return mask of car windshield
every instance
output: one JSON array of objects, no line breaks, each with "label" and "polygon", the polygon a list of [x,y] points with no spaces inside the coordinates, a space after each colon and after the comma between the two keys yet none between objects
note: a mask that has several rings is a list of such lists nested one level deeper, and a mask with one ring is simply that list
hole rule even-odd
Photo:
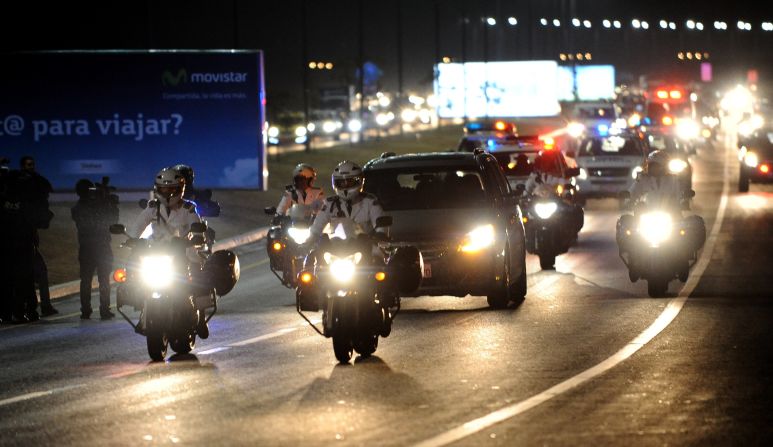
[{"label": "car windshield", "polygon": [[598,138],[586,139],[581,144],[578,153],[579,156],[598,156],[611,155],[644,156],[644,151],[641,143],[638,139],[615,136],[611,136],[606,138]]},{"label": "car windshield", "polygon": [[679,153],[683,153],[685,148],[682,145],[678,140],[672,137],[661,135],[649,135],[648,138],[649,144],[652,150],[665,150],[670,152]]},{"label": "car windshield", "polygon": [[419,168],[373,170],[366,173],[364,190],[377,196],[384,210],[468,208],[484,206],[485,195],[482,180],[477,169],[454,167],[423,167]]}]

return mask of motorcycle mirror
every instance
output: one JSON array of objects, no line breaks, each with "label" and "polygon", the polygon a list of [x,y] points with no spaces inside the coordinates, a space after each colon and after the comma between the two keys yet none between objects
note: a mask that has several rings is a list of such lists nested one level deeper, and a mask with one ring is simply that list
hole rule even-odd
[{"label": "motorcycle mirror", "polygon": [[204,222],[195,222],[191,224],[190,228],[190,232],[195,233],[202,233],[206,232],[207,228],[207,224]]},{"label": "motorcycle mirror", "polygon": [[579,175],[581,170],[577,167],[572,167],[574,168],[570,168],[566,169],[565,173],[565,177],[568,178],[574,177]]},{"label": "motorcycle mirror", "polygon": [[273,207],[268,207],[264,208],[264,213],[267,215],[272,215],[276,214],[276,207],[272,206]]},{"label": "motorcycle mirror", "polygon": [[141,209],[146,209],[148,205],[148,200],[143,198],[138,201],[138,204]]},{"label": "motorcycle mirror", "polygon": [[393,221],[392,216],[381,216],[376,219],[376,228],[381,228],[390,227],[393,223]]},{"label": "motorcycle mirror", "polygon": [[109,231],[111,234],[118,235],[125,234],[126,230],[125,231],[125,226],[122,224],[113,224],[109,226]]}]

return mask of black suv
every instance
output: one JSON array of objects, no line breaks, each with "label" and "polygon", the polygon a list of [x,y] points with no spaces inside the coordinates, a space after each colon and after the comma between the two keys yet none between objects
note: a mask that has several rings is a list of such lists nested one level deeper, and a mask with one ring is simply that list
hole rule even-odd
[{"label": "black suv", "polygon": [[387,214],[392,215],[391,244],[416,246],[420,249],[423,259],[423,285],[412,295],[487,295],[489,306],[497,308],[506,307],[511,301],[520,302],[526,294],[526,281],[524,229],[518,204],[518,194],[512,190],[497,160],[490,154],[478,150],[472,153],[429,153],[395,156],[388,153],[367,163],[364,168],[364,190],[377,196]]}]

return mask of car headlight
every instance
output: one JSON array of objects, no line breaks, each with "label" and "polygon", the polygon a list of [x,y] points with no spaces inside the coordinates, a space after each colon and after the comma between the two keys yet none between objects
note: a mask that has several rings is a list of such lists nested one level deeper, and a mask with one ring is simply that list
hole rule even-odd
[{"label": "car headlight", "polygon": [[358,132],[363,129],[362,128],[362,122],[358,119],[353,119],[348,122],[347,127],[350,132]]},{"label": "car headlight", "polygon": [[477,252],[494,244],[494,226],[490,224],[477,227],[465,235],[459,249],[463,252],[472,253]]},{"label": "car headlight", "polygon": [[557,208],[557,204],[554,202],[539,202],[534,205],[534,210],[538,217],[542,219],[548,219],[556,212]]},{"label": "car headlight", "polygon": [[668,164],[668,168],[671,173],[675,174],[679,174],[683,172],[688,166],[687,162],[681,159],[674,158],[670,160]]},{"label": "car headlight", "polygon": [[359,263],[362,258],[362,254],[358,252],[352,255],[342,258],[335,256],[326,251],[323,255],[325,262],[329,265],[331,274],[334,279],[339,282],[345,283],[350,281],[354,275],[355,269],[355,265]]},{"label": "car headlight", "polygon": [[744,163],[749,167],[754,168],[758,166],[759,162],[759,160],[757,154],[753,152],[749,152],[747,151],[744,158]]},{"label": "car headlight", "polygon": [[568,124],[567,128],[567,132],[570,136],[574,138],[578,138],[582,135],[585,130],[585,126],[583,124],[576,122],[572,122]]},{"label": "car headlight", "polygon": [[673,224],[671,216],[668,213],[656,211],[658,212],[650,212],[642,214],[639,219],[639,226],[638,230],[641,235],[651,246],[656,247],[669,238],[671,234]]},{"label": "car headlight", "polygon": [[295,130],[295,135],[298,137],[303,137],[307,135],[308,131],[306,127],[304,126],[297,126]]},{"label": "car headlight", "polygon": [[155,289],[163,288],[171,284],[174,272],[173,265],[173,261],[171,256],[156,255],[152,256],[145,256],[141,258],[140,271],[140,276],[142,280],[146,285]]},{"label": "car headlight", "polygon": [[643,172],[643,168],[641,166],[637,166],[632,169],[632,173],[631,174],[633,179],[637,179],[639,173]]},{"label": "car headlight", "polygon": [[324,121],[322,127],[324,132],[327,133],[331,133],[335,132],[338,128],[336,122],[332,121]]},{"label": "car headlight", "polygon": [[586,169],[584,168],[579,168],[579,174],[577,178],[580,180],[587,180],[588,178],[588,173]]},{"label": "car headlight", "polygon": [[698,137],[700,131],[699,127],[695,121],[691,119],[682,119],[677,121],[676,131],[678,136],[683,139],[688,140],[694,139]]},{"label": "car headlight", "polygon": [[271,138],[278,138],[280,133],[280,132],[279,128],[275,126],[271,126],[268,130],[268,136]]},{"label": "car headlight", "polygon": [[310,236],[310,228],[300,228],[292,227],[288,229],[288,234],[292,240],[298,244],[303,244],[307,241]]}]

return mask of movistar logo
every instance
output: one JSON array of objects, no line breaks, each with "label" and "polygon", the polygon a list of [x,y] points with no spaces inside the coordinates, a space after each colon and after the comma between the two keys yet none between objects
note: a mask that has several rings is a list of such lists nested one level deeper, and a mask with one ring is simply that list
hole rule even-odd
[{"label": "movistar logo", "polygon": [[175,75],[171,70],[164,70],[161,77],[162,85],[167,86],[178,86],[181,82],[186,83],[188,82],[188,74],[186,69],[180,68]]}]

